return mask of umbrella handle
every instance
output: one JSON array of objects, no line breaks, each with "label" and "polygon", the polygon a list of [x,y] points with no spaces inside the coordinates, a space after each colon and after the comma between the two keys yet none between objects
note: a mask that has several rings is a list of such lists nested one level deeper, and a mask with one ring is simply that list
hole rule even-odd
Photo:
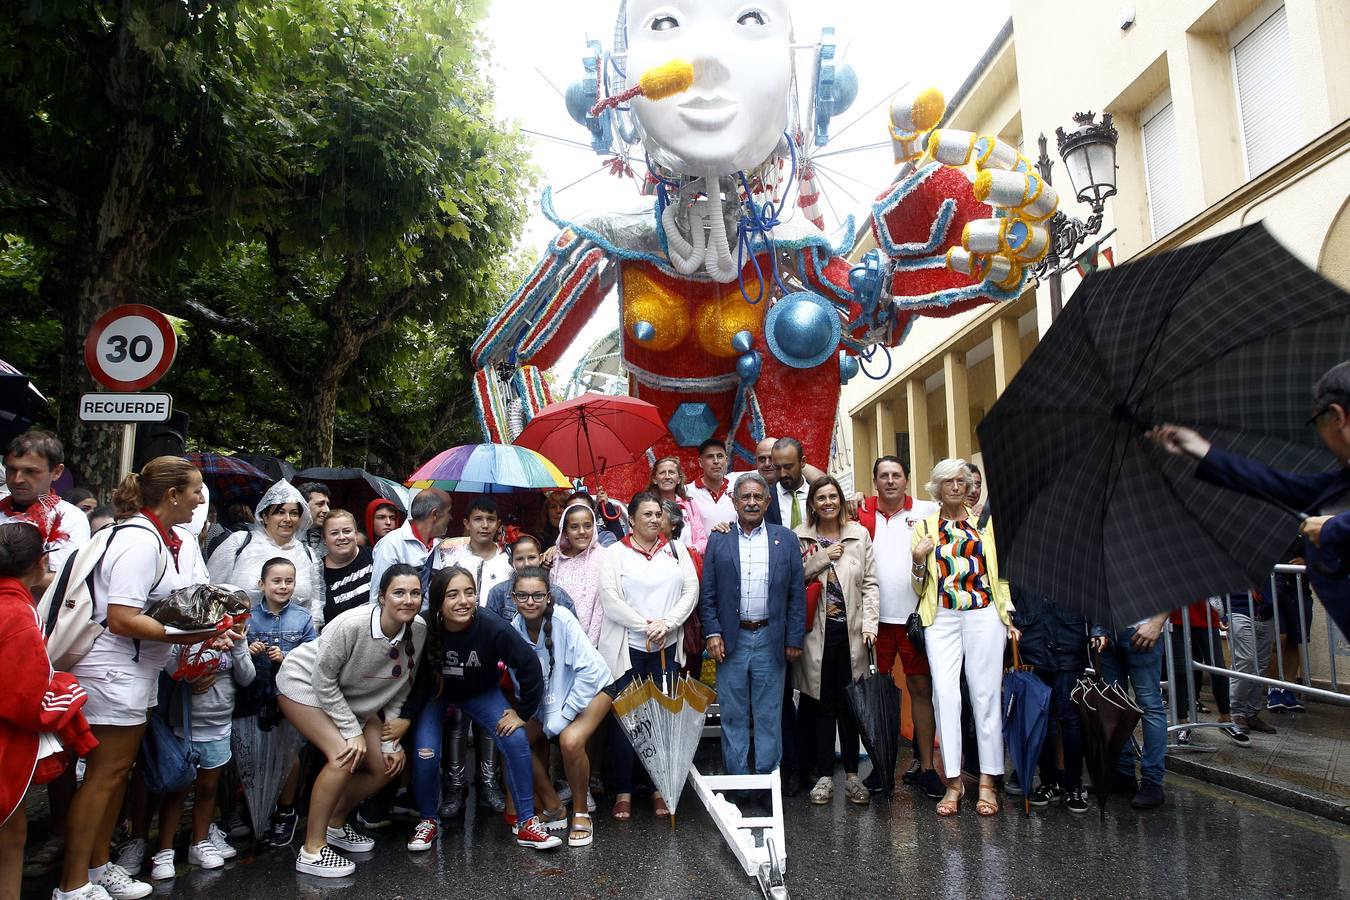
[{"label": "umbrella handle", "polygon": [[1012,646],[1013,669],[1020,669],[1021,665],[1019,649],[1019,639],[1015,637],[1011,640]]},{"label": "umbrella handle", "polygon": [[878,674],[878,670],[876,657],[876,653],[874,644],[868,644],[869,670],[869,675],[874,675]]}]

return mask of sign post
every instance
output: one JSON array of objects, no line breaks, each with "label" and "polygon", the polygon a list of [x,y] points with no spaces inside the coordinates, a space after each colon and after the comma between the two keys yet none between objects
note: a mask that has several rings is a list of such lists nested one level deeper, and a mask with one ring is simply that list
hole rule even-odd
[{"label": "sign post", "polygon": [[92,377],[112,393],[83,394],[80,404],[80,420],[88,422],[123,423],[123,439],[119,478],[123,478],[132,471],[136,434],[136,422],[166,422],[172,410],[172,398],[167,394],[135,394],[153,385],[168,372],[177,354],[177,339],[169,319],[153,307],[139,304],[127,304],[113,308],[99,318],[85,338],[84,359]]}]

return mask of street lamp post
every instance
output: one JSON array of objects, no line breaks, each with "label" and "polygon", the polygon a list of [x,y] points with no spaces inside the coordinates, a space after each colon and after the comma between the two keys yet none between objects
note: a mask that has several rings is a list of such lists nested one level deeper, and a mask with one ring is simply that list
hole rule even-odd
[{"label": "street lamp post", "polygon": [[[1092,212],[1086,222],[1058,210],[1049,221],[1050,247],[1044,259],[1031,269],[1038,282],[1048,276],[1050,288],[1051,318],[1056,318],[1062,309],[1062,269],[1073,260],[1078,246],[1101,229],[1105,201],[1116,193],[1116,147],[1118,132],[1112,123],[1112,114],[1103,114],[1101,123],[1094,122],[1095,114],[1091,111],[1073,115],[1077,129],[1067,135],[1062,127],[1056,130],[1058,151],[1067,168],[1076,199],[1089,204]],[[1052,183],[1051,172],[1053,163],[1048,156],[1046,135],[1042,134],[1038,138],[1039,154],[1035,169],[1047,184]]]}]

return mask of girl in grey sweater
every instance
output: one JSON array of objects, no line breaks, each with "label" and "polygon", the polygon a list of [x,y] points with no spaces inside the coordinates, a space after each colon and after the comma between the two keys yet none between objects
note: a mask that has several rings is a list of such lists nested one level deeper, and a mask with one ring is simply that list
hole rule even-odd
[{"label": "girl in grey sweater", "polygon": [[300,646],[287,655],[276,676],[279,703],[286,719],[329,760],[314,782],[304,844],[297,857],[296,871],[323,877],[341,877],[355,873],[355,864],[332,848],[361,852],[372,850],[375,842],[346,823],[352,810],[399,774],[406,762],[398,741],[403,737],[390,728],[411,688],[413,669],[425,641],[426,625],[416,617],[423,603],[419,570],[403,563],[386,568],[379,582],[379,606],[351,609],[327,623],[318,640]]}]

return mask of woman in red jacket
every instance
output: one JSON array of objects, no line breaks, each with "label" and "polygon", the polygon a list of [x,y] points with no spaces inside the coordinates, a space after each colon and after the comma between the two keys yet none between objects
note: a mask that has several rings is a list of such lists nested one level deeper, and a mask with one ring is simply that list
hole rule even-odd
[{"label": "woman in red jacket", "polygon": [[86,698],[77,681],[66,673],[54,674],[49,662],[31,591],[47,574],[43,534],[27,522],[0,525],[0,645],[6,649],[0,657],[0,681],[6,688],[0,695],[0,824],[0,900],[19,900],[27,822],[23,797],[31,783],[45,783],[59,774],[64,765],[58,734],[70,751],[87,752],[95,743],[79,710]]}]

